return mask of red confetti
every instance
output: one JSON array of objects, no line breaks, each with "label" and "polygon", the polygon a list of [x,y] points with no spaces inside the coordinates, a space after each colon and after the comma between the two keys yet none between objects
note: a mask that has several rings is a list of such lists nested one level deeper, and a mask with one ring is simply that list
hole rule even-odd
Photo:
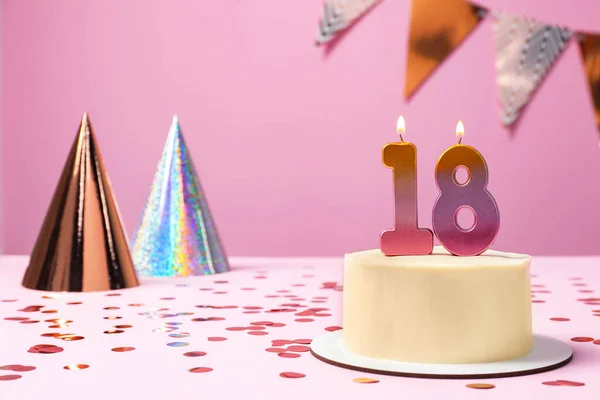
[{"label": "red confetti", "polygon": [[273,323],[273,324],[268,327],[275,328],[280,327],[284,327],[287,325],[283,323]]},{"label": "red confetti", "polygon": [[593,338],[589,337],[575,337],[571,338],[571,341],[576,342],[593,342],[594,340]]},{"label": "red confetti", "polygon": [[263,307],[257,306],[244,306],[243,308],[247,310],[258,310],[263,309]]},{"label": "red confetti", "polygon": [[300,357],[300,354],[296,353],[280,352],[282,353],[278,353],[278,356],[284,358],[296,358]]},{"label": "red confetti", "polygon": [[288,340],[283,340],[277,339],[279,340],[272,340],[272,346],[283,346],[285,345],[292,344],[295,342]]},{"label": "red confetti", "polygon": [[227,329],[225,330],[232,331],[242,331],[246,330],[246,327],[228,327],[224,329]]},{"label": "red confetti", "polygon": [[266,328],[263,326],[250,326],[246,327],[246,330],[255,331],[261,330],[265,330]]},{"label": "red confetti", "polygon": [[269,326],[274,324],[273,322],[269,321],[255,321],[257,322],[253,322],[249,323],[252,325],[263,326]]},{"label": "red confetti", "polygon": [[0,381],[7,381],[20,379],[23,376],[19,375],[13,374],[11,375],[0,375]]},{"label": "red confetti", "polygon": [[305,374],[294,372],[283,372],[279,374],[281,375],[280,376],[284,378],[290,378],[294,379],[298,378],[302,378],[306,376]]},{"label": "red confetti", "polygon": [[297,322],[303,322],[301,323],[308,322],[313,322],[314,320],[315,319],[307,318],[299,318],[294,320]]},{"label": "red confetti", "polygon": [[265,331],[250,331],[246,333],[249,335],[257,336],[261,336],[268,335],[269,333]]},{"label": "red confetti", "polygon": [[213,282],[216,284],[226,284],[230,282],[226,280],[225,280],[218,280]]},{"label": "red confetti", "polygon": [[600,345],[600,339],[596,340],[595,341],[594,339],[593,344],[598,345]]},{"label": "red confetti", "polygon": [[207,340],[213,342],[225,341],[228,339],[224,337],[208,337]]},{"label": "red confetti", "polygon": [[585,384],[586,383],[572,381],[566,380],[557,380],[556,382],[560,383],[561,385],[568,386],[584,386]]},{"label": "red confetti", "polygon": [[313,339],[297,339],[293,340],[293,343],[298,344],[306,345],[311,344],[312,340]]},{"label": "red confetti", "polygon": [[197,357],[204,356],[208,353],[201,351],[191,351],[183,354],[184,356],[189,357]]},{"label": "red confetti", "polygon": [[552,321],[559,322],[563,322],[570,321],[570,319],[569,318],[559,317],[553,317],[549,319]]},{"label": "red confetti", "polygon": [[299,353],[311,351],[310,350],[310,347],[302,345],[294,345],[287,347],[286,351],[296,352],[301,352]]},{"label": "red confetti", "polygon": [[327,331],[332,332],[343,329],[342,327],[338,326],[331,326],[324,329]]},{"label": "red confetti", "polygon": [[250,288],[241,288],[241,290],[246,291],[251,291],[256,290],[256,288],[252,288],[248,287]]},{"label": "red confetti", "polygon": [[213,371],[213,369],[208,367],[195,367],[189,369],[189,372],[196,373],[205,373]]},{"label": "red confetti", "polygon": [[285,352],[286,350],[282,348],[274,347],[269,348],[265,349],[267,352],[278,353]]}]

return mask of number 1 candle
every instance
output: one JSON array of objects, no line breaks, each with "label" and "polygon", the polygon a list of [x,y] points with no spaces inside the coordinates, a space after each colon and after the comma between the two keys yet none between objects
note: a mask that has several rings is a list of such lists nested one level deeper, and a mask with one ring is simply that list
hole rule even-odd
[{"label": "number 1 candle", "polygon": [[[473,147],[461,143],[464,135],[464,127],[461,121],[458,122],[456,132],[458,143],[450,147],[440,156],[435,169],[435,177],[440,193],[433,210],[433,225],[434,231],[440,242],[448,251],[455,255],[464,256],[478,255],[485,251],[493,242],[499,229],[499,212],[496,202],[491,194],[486,188],[488,181],[488,172],[487,165],[482,155]],[[473,212],[475,221],[474,225],[467,229],[462,228],[458,223],[457,219],[458,213],[462,208],[468,208]],[[459,182],[456,175],[461,167],[467,169],[468,175],[465,182]]]},{"label": "number 1 candle", "polygon": [[417,149],[414,144],[405,141],[402,136],[405,132],[405,123],[404,118],[400,116],[397,123],[397,131],[400,136],[400,142],[390,143],[383,147],[383,165],[393,169],[395,201],[395,220],[394,229],[383,231],[380,238],[380,249],[387,256],[412,255],[426,255],[431,253],[433,249],[433,234],[431,230],[418,228],[417,199]]}]

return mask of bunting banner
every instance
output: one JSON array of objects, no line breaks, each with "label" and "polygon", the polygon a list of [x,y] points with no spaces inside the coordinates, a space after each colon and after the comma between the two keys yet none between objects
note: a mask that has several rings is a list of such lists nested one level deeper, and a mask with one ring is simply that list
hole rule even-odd
[{"label": "bunting banner", "polygon": [[316,36],[316,44],[320,45],[329,41],[335,37],[340,32],[344,30],[375,5],[382,0],[325,0],[322,11],[321,17]]},{"label": "bunting banner", "polygon": [[[544,23],[525,16],[485,9],[463,0],[412,0],[404,94],[406,99],[410,99],[449,55],[453,53],[484,18],[492,18],[495,53],[494,67],[501,123],[508,128],[518,120],[540,85],[563,53],[570,40],[579,40],[585,74],[589,84],[597,125],[600,132],[600,36],[580,32],[566,27]],[[380,1],[371,0],[325,0],[315,42],[320,45],[333,39]]]}]

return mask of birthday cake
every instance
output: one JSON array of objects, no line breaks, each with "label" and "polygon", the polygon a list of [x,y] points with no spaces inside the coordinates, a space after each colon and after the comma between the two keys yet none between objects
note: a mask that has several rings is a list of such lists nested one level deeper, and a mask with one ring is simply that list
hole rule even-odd
[{"label": "birthday cake", "polygon": [[386,257],[379,249],[347,254],[345,260],[343,311],[343,342],[346,349],[354,353],[371,358],[415,363],[450,364],[484,363],[507,360],[523,356],[531,351],[533,346],[530,277],[530,256],[489,250],[478,256],[456,257],[441,247],[435,247],[431,255]]}]

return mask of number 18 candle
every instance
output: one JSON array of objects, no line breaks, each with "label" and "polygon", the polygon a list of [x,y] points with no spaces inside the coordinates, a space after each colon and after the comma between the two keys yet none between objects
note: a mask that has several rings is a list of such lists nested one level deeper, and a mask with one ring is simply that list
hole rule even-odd
[{"label": "number 18 candle", "polygon": [[[461,143],[464,135],[464,126],[460,120],[456,130],[458,143],[450,147],[440,156],[435,169],[435,177],[440,193],[433,210],[433,229],[441,244],[452,254],[462,256],[471,256],[481,254],[493,243],[499,229],[499,212],[496,202],[491,194],[486,188],[488,181],[488,172],[487,165],[482,155],[473,147]],[[468,229],[461,228],[457,220],[458,212],[463,208],[471,209],[475,217],[475,224]],[[467,169],[468,175],[465,182],[459,182],[456,175],[461,167]]]},{"label": "number 18 candle", "polygon": [[433,234],[430,229],[418,229],[417,198],[417,149],[414,144],[405,141],[402,136],[405,132],[405,123],[404,118],[400,116],[397,123],[397,131],[400,136],[400,142],[390,143],[383,147],[383,162],[385,166],[393,169],[395,201],[395,220],[394,229],[383,231],[380,238],[380,249],[387,256],[412,255],[426,255],[431,253],[433,249]]}]

